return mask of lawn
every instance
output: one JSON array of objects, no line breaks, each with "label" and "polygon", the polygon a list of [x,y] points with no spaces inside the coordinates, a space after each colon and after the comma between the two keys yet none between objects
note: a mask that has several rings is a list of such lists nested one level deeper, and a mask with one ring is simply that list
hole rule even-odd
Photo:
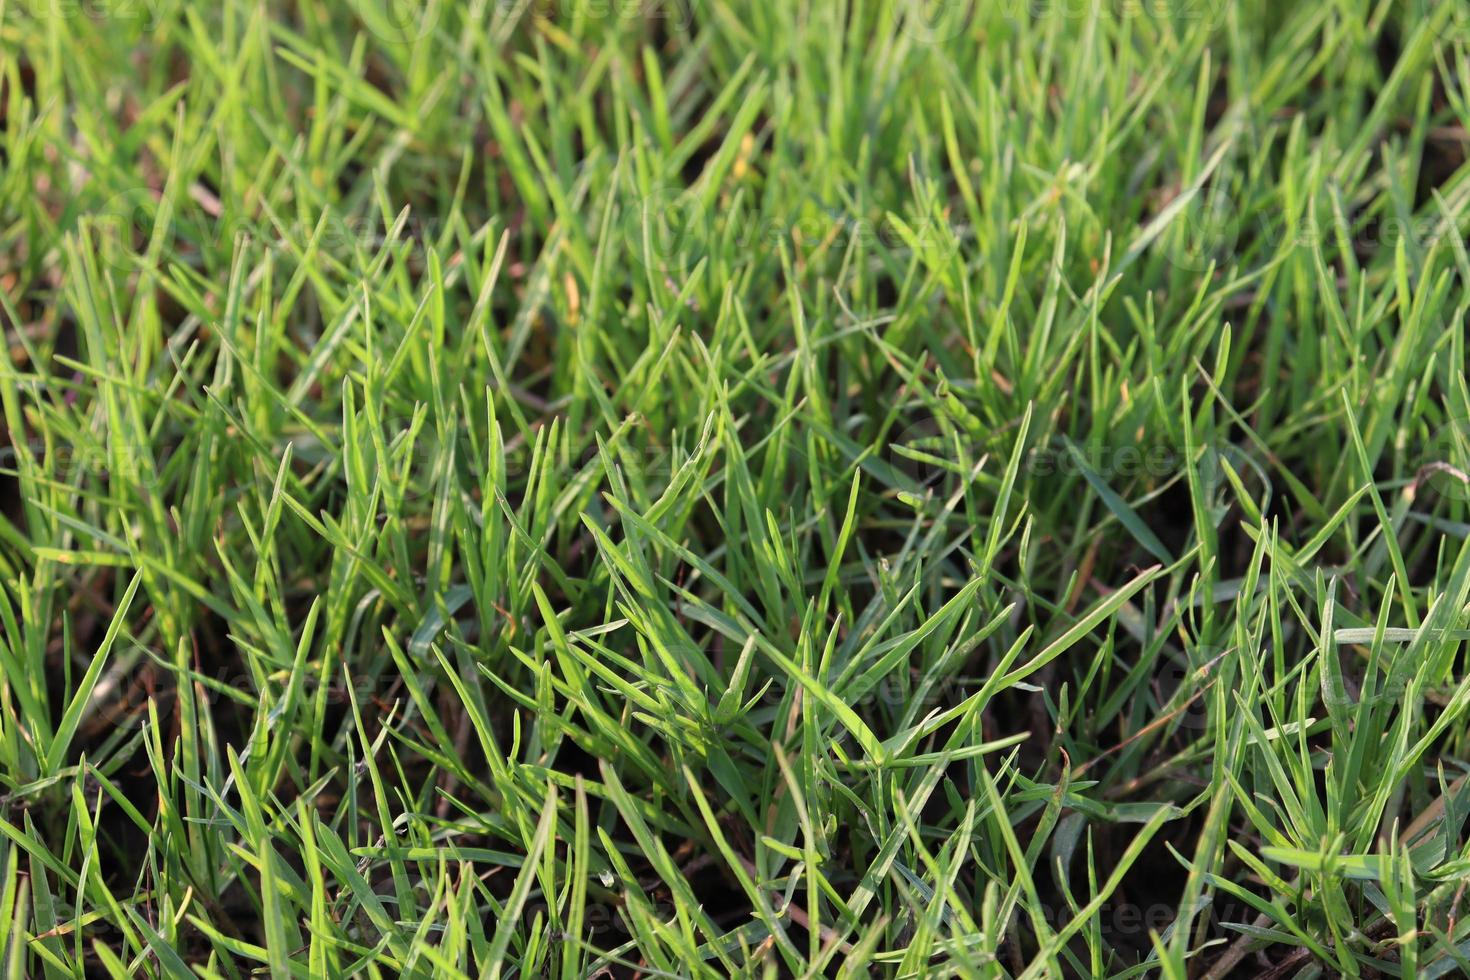
[{"label": "lawn", "polygon": [[411,0],[0,0],[0,974],[10,977],[1268,977],[1449,977],[1470,975],[1470,633],[1470,6],[1462,0]]}]

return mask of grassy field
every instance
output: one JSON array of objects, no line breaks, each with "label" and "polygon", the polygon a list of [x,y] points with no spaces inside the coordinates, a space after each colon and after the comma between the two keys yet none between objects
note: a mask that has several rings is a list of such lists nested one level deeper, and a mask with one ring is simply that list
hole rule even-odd
[{"label": "grassy field", "polygon": [[997,0],[993,2],[645,0],[0,0],[0,800],[0,974],[21,977],[1441,977],[1470,974],[1470,426],[1466,333],[1470,304],[1470,7],[1461,0]]}]

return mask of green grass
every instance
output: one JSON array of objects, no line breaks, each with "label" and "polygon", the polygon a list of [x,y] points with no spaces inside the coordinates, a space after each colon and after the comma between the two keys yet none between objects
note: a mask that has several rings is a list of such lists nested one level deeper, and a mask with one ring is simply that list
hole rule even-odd
[{"label": "green grass", "polygon": [[715,0],[0,1],[0,825],[0,948],[5,976],[937,977],[1445,977],[1470,973],[1470,410],[1465,334],[1470,305],[1470,10],[1459,0],[1089,0],[738,2]]}]

